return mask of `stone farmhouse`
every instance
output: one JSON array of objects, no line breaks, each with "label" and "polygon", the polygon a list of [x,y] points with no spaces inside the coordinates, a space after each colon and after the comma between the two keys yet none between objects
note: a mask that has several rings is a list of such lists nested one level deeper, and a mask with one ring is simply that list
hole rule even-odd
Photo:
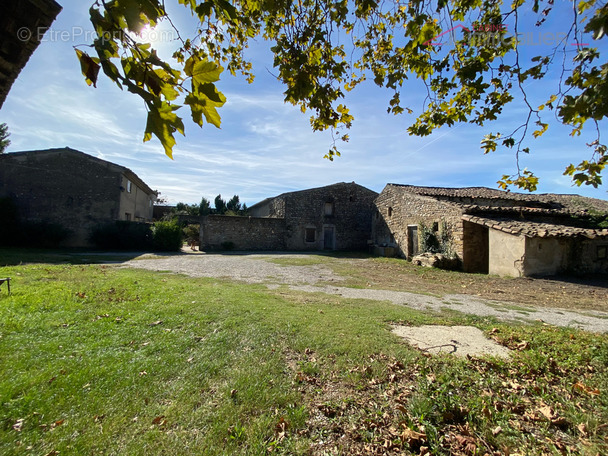
[{"label": "stone farmhouse", "polygon": [[442,239],[449,239],[450,249],[460,260],[465,271],[511,276],[550,275],[564,273],[608,273],[608,230],[593,229],[589,223],[589,211],[608,212],[608,201],[582,197],[575,195],[543,194],[537,195],[508,192],[483,187],[467,188],[437,188],[392,184],[387,184],[375,202],[376,210],[373,223],[372,238],[381,253],[394,253],[408,259],[420,252],[420,229],[430,230]]},{"label": "stone farmhouse", "polygon": [[52,0],[21,0],[17,1],[2,1],[2,14],[0,14],[0,107],[1,107],[12,85],[32,54],[38,46],[43,33],[52,23],[61,10],[61,6]]},{"label": "stone farmhouse", "polygon": [[229,247],[239,250],[285,250],[298,251],[321,250],[365,250],[368,246],[374,209],[373,203],[378,193],[354,183],[339,183],[323,187],[287,193],[263,200],[249,208],[250,217],[240,217],[209,215],[201,219],[201,248],[211,250]]},{"label": "stone farmhouse", "polygon": [[66,228],[72,232],[66,242],[66,246],[89,246],[88,238],[92,229],[102,224],[118,220],[148,222],[152,221],[153,205],[157,193],[151,189],[134,173],[127,168],[66,147],[67,148],[9,153],[0,155],[0,198],[11,198],[16,204],[22,221],[53,223]]}]

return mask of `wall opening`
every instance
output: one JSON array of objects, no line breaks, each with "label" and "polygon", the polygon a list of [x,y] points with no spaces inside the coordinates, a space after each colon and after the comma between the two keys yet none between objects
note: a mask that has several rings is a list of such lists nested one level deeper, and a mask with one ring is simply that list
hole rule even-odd
[{"label": "wall opening", "polygon": [[407,240],[407,257],[410,258],[414,256],[418,255],[419,251],[418,227],[419,225],[408,225],[407,230],[408,237]]},{"label": "wall opening", "polygon": [[314,228],[305,228],[305,242],[310,243],[314,243],[316,240],[316,229]]},{"label": "wall opening", "polygon": [[335,249],[335,231],[333,226],[325,226],[324,229],[324,249],[328,250],[332,250]]},{"label": "wall opening", "polygon": [[487,227],[467,221],[463,221],[463,268],[465,272],[478,273],[483,273],[487,274],[489,270],[489,233]]}]

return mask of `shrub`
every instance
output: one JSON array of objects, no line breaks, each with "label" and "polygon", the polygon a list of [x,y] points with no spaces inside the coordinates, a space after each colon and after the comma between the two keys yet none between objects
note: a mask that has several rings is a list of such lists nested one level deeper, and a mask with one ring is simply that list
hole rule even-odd
[{"label": "shrub", "polygon": [[170,221],[159,221],[154,223],[152,230],[153,238],[153,246],[155,251],[180,251],[183,244],[183,235],[181,226],[178,223]]},{"label": "shrub", "polygon": [[452,241],[449,229],[446,223],[442,222],[441,230],[438,232],[431,227],[427,226],[422,222],[419,226],[421,248],[422,252],[437,253],[442,254],[449,258],[456,257],[452,247]]},{"label": "shrub", "polygon": [[187,242],[198,241],[200,237],[200,224],[188,224],[183,229],[183,231],[184,237]]},{"label": "shrub", "polygon": [[440,253],[440,243],[435,233],[432,228],[428,226],[421,222],[419,226],[420,238],[420,246],[422,252],[436,253]]},{"label": "shrub", "polygon": [[110,249],[117,250],[148,250],[152,248],[152,232],[148,224],[128,221],[116,221],[101,225],[93,229],[89,239],[96,247],[106,250]]}]

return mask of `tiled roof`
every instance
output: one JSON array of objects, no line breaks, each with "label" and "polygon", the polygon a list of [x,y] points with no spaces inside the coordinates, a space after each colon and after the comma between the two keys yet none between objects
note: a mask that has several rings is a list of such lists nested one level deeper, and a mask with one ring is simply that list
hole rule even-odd
[{"label": "tiled roof", "polygon": [[[483,187],[448,188],[444,187],[428,187],[398,184],[388,184],[388,186],[397,187],[408,193],[445,200],[452,200],[457,204],[476,205],[475,199],[496,200],[509,200],[514,202],[513,206],[538,206],[550,209],[560,209],[572,212],[578,212],[592,209],[602,212],[608,212],[608,201],[600,199],[584,197],[573,194],[555,194],[549,193],[543,194],[521,193],[500,190]],[[461,199],[471,199],[465,203]]]},{"label": "tiled roof", "polygon": [[318,190],[334,188],[345,187],[349,187],[356,186],[365,190],[371,193],[378,195],[378,193],[361,185],[356,183],[354,181],[350,183],[342,182],[331,184],[326,186],[307,189],[283,193],[276,196],[267,198],[249,207],[249,209],[256,208],[262,206],[275,199],[282,198],[293,195],[297,194],[301,194]]},{"label": "tiled roof", "polygon": [[561,220],[556,218],[553,222],[550,218],[546,218],[535,220],[517,220],[512,217],[495,215],[484,215],[466,214],[462,216],[463,220],[478,224],[510,234],[517,235],[523,235],[527,237],[568,237],[583,236],[591,239],[600,238],[604,238],[608,240],[608,229],[593,229],[567,225],[560,223]]}]

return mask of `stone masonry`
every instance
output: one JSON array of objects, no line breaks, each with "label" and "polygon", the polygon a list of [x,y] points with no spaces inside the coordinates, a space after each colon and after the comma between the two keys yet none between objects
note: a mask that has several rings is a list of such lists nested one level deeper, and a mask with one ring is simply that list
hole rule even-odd
[{"label": "stone masonry", "polygon": [[88,237],[92,229],[98,225],[117,220],[152,221],[153,201],[156,195],[137,175],[127,168],[102,160],[72,149],[65,148],[48,150],[8,153],[0,155],[0,197],[9,197],[17,204],[21,220],[36,222],[46,222],[60,225],[70,230],[73,236],[66,243],[70,246],[88,246]]},{"label": "stone masonry", "polygon": [[266,218],[216,215],[209,215],[201,218],[200,240],[202,250],[213,250],[268,251],[280,251],[285,250],[285,220],[278,218]]},{"label": "stone masonry", "polygon": [[370,238],[374,199],[379,195],[375,192],[353,182],[351,183],[339,183],[327,186],[282,194],[276,197],[267,199],[251,207],[251,215],[256,216],[284,219],[286,232],[284,242],[286,249],[296,251],[319,250],[366,250]]},{"label": "stone masonry", "polygon": [[536,195],[507,192],[485,188],[438,188],[388,184],[376,200],[376,212],[373,225],[373,238],[376,245],[386,251],[395,250],[400,257],[411,258],[419,249],[418,228],[423,225],[441,234],[442,229],[448,230],[452,251],[461,260],[464,271],[516,276],[557,274],[561,273],[608,272],[608,231],[587,226],[589,211],[608,212],[608,201],[571,195],[547,194]]}]

